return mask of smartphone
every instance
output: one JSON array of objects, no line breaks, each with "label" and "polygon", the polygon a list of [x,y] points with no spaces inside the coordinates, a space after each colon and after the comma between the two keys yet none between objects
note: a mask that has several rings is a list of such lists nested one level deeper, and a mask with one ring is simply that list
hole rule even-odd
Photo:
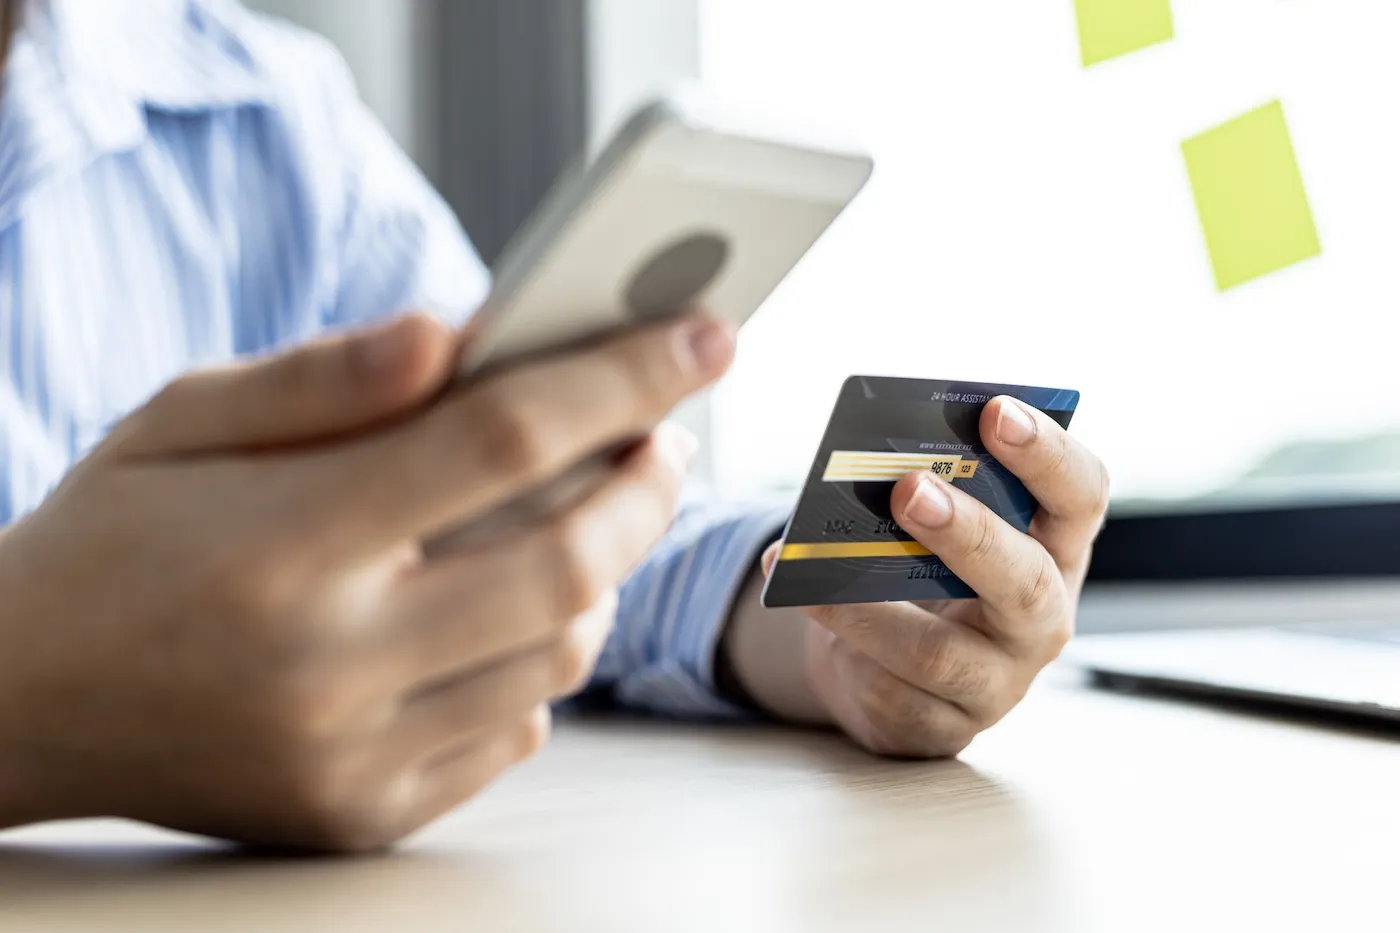
[{"label": "smartphone", "polygon": [[[866,150],[825,130],[799,126],[782,114],[747,113],[690,89],[662,96],[637,109],[594,159],[583,161],[562,176],[533,215],[508,244],[495,268],[493,289],[467,329],[460,374],[465,379],[528,356],[552,352],[699,306],[737,327],[747,321],[864,186],[874,167]],[[588,492],[618,453],[611,448],[581,465],[546,497],[528,496],[472,528],[499,532],[502,520],[531,521]],[[460,542],[468,528],[453,536]]]},{"label": "smartphone", "polygon": [[536,212],[508,244],[494,270],[494,286],[478,314],[480,325],[463,358],[464,375],[524,355],[558,348],[698,305],[738,327],[756,310],[863,187],[873,168],[871,155],[852,143],[837,141],[830,132],[784,125],[781,116],[741,113],[691,91],[668,95],[643,105],[619,129],[597,157],[564,174]]}]

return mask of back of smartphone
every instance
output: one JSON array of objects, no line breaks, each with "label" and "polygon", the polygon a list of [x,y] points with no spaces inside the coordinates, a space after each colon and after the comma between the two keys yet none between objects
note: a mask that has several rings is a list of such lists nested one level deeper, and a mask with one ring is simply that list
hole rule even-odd
[{"label": "back of smartphone", "polygon": [[772,120],[721,111],[696,96],[664,97],[637,111],[593,162],[564,176],[497,262],[494,289],[480,312],[463,362],[467,372],[523,355],[555,348],[697,305],[737,326],[750,317],[864,185],[872,169],[872,159],[857,147],[832,141],[807,130],[780,129]]}]

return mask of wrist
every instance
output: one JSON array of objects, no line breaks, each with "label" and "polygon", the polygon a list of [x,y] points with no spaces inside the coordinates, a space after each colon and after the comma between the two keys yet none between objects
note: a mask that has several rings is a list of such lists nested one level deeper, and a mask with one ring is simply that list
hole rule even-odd
[{"label": "wrist", "polygon": [[761,570],[755,569],[742,590],[722,639],[722,644],[732,676],[743,693],[765,713],[786,721],[809,725],[831,725],[834,720],[812,685],[807,662],[812,621],[802,611],[795,609],[765,609],[760,601],[764,578]]},{"label": "wrist", "polygon": [[739,708],[760,715],[768,715],[772,712],[758,702],[744,680],[736,670],[731,652],[729,633],[733,628],[732,620],[726,627],[723,635],[718,641],[715,652],[713,675],[715,690],[721,698]]}]

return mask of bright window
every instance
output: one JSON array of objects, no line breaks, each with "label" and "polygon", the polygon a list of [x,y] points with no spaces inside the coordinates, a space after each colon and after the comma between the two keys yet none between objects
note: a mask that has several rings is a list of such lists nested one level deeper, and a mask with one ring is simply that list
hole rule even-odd
[{"label": "bright window", "polygon": [[[1175,40],[1089,69],[1080,68],[1072,2],[924,2],[909,0],[703,0],[700,17],[702,78],[721,92],[760,98],[852,128],[873,150],[878,165],[868,189],[748,327],[736,369],[714,397],[714,457],[718,484],[739,494],[794,486],[803,478],[841,379],[855,373],[991,380],[1079,388],[1084,396],[1073,429],[1111,465],[1117,497],[1186,497],[1233,483],[1272,454],[1266,470],[1284,478],[1250,486],[1295,495],[1400,488],[1400,374],[1396,366],[1400,308],[1400,4],[1311,0],[1177,0]],[[1322,242],[1323,255],[1223,293],[1216,291],[1180,148],[1182,140],[1273,99],[1281,99]]]}]

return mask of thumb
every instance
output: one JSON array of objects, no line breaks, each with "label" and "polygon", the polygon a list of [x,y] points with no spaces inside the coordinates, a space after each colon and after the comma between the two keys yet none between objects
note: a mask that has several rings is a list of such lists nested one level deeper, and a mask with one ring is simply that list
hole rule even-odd
[{"label": "thumb", "polygon": [[194,372],[175,380],[114,430],[107,444],[122,456],[182,455],[238,448],[295,445],[362,429],[408,411],[437,394],[452,376],[460,341],[445,325],[425,313],[413,313],[374,328],[326,336],[286,351]]}]

